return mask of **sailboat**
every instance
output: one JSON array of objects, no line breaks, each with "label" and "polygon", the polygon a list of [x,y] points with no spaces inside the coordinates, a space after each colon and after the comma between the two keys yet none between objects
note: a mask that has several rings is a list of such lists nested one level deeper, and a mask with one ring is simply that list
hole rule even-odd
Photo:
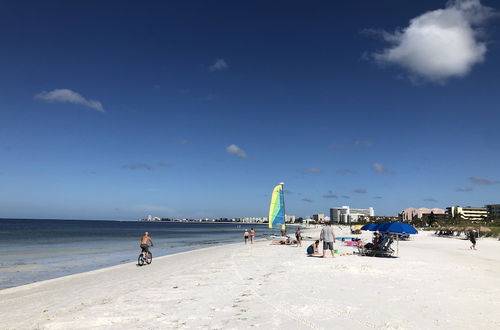
[{"label": "sailboat", "polygon": [[269,228],[278,228],[281,224],[281,229],[285,231],[285,214],[284,191],[284,183],[282,182],[274,188],[272,193],[270,206],[269,211]]}]

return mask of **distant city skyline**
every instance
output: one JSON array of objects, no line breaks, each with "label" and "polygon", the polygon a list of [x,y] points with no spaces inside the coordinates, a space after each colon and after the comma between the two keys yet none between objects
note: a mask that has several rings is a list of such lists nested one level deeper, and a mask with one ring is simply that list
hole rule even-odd
[{"label": "distant city skyline", "polygon": [[347,204],[354,208],[374,207],[377,215],[396,215],[406,208],[444,208],[454,205],[482,206],[500,202],[500,145],[498,81],[500,74],[499,3],[477,0],[404,2],[392,0],[381,2],[233,2],[96,2],[30,1],[5,3],[0,14],[2,49],[0,56],[0,218],[139,219],[149,215],[178,218],[226,218],[267,215],[271,191],[278,182],[285,182],[286,213],[304,217]]}]

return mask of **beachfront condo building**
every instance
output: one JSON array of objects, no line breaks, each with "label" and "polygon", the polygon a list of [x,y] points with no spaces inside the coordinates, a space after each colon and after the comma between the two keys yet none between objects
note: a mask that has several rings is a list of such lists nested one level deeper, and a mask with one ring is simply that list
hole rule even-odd
[{"label": "beachfront condo building", "polygon": [[358,222],[362,217],[372,217],[375,215],[373,207],[369,207],[368,209],[359,209],[351,208],[348,206],[343,206],[339,208],[330,208],[330,218],[332,222],[337,223],[341,223],[346,224],[354,222]]},{"label": "beachfront condo building", "polygon": [[466,206],[468,207],[456,206],[452,206],[446,208],[446,213],[453,218],[457,216],[463,219],[473,221],[486,219],[488,215],[488,211],[487,207],[474,207]]},{"label": "beachfront condo building", "polygon": [[489,204],[491,205],[486,205],[487,210],[490,217],[500,217],[500,204]]},{"label": "beachfront condo building", "polygon": [[427,208],[407,208],[398,214],[401,221],[406,222],[411,222],[412,220],[421,219],[423,217],[432,213],[435,215],[443,215],[447,212],[443,209],[435,208],[431,209]]}]

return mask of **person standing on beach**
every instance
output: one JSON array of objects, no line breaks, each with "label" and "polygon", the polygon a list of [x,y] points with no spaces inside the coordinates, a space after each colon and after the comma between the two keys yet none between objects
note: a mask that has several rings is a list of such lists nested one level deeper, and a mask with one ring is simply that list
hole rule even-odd
[{"label": "person standing on beach", "polygon": [[469,231],[469,240],[471,241],[472,245],[471,244],[470,249],[472,249],[476,250],[476,240],[474,231],[470,230],[472,231]]},{"label": "person standing on beach", "polygon": [[301,232],[300,227],[298,227],[295,233],[295,235],[297,243],[297,247],[302,246],[301,243]]},{"label": "person standing on beach", "polygon": [[244,240],[246,245],[249,238],[249,234],[248,229],[245,229],[244,236]]},{"label": "person standing on beach", "polygon": [[250,241],[252,245],[253,243],[253,242],[255,235],[255,230],[252,228],[251,227],[250,234]]},{"label": "person standing on beach", "polygon": [[331,252],[333,258],[335,258],[334,252],[333,249],[333,245],[335,242],[335,235],[333,231],[333,229],[330,222],[327,222],[325,226],[322,229],[320,235],[320,239],[323,240],[323,253],[322,257],[325,257],[326,250],[329,249]]}]

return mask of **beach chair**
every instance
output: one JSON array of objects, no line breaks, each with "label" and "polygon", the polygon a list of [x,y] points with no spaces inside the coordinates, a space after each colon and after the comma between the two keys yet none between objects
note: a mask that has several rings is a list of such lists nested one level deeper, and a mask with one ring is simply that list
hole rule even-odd
[{"label": "beach chair", "polygon": [[410,239],[410,235],[405,233],[403,233],[399,235],[399,240],[408,240]]},{"label": "beach chair", "polygon": [[394,241],[394,239],[389,235],[385,235],[381,242],[371,249],[367,248],[361,249],[363,248],[359,248],[360,250],[360,255],[367,256],[389,257],[392,256],[395,251],[391,248],[391,246]]}]

